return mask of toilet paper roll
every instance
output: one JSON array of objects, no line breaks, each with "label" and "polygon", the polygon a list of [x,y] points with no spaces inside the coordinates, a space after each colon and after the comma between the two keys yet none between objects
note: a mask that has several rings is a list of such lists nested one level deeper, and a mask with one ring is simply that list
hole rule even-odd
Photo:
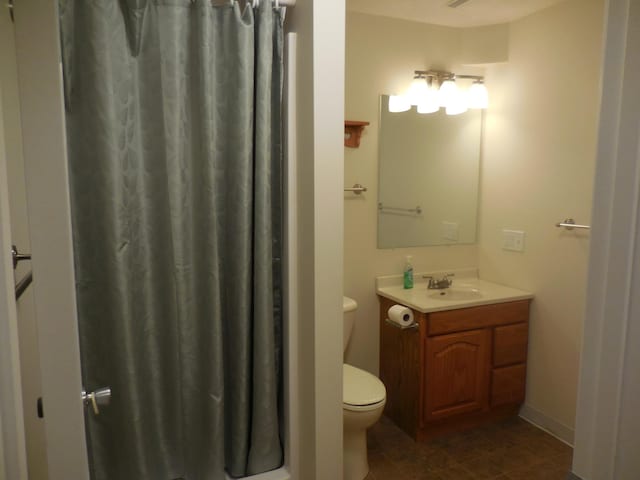
[{"label": "toilet paper roll", "polygon": [[414,318],[412,310],[404,306],[400,305],[394,305],[388,309],[388,319],[393,322],[403,327],[411,326],[414,322]]}]

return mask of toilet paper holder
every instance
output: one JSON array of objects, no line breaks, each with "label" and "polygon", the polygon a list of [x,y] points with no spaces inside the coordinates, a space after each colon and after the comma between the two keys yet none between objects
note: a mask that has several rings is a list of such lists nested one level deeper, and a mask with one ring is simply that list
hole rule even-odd
[{"label": "toilet paper holder", "polygon": [[414,330],[419,328],[419,324],[418,323],[414,321],[411,325],[403,326],[391,321],[387,318],[385,318],[385,322],[393,326],[402,330],[407,330],[412,329]]}]

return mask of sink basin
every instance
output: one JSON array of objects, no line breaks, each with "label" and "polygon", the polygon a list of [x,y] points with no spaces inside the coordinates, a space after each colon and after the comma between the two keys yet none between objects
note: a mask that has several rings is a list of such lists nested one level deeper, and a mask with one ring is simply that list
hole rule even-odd
[{"label": "sink basin", "polygon": [[[532,299],[533,295],[529,292],[480,279],[476,275],[462,271],[459,275],[457,271],[452,285],[442,291],[428,288],[428,282],[419,280],[412,289],[403,289],[402,276],[396,275],[376,278],[376,291],[379,296],[408,307],[418,312],[427,313],[452,310],[490,304],[510,302],[521,300]],[[423,275],[414,273],[415,278],[422,279]],[[435,277],[442,277],[442,272],[436,272]]]},{"label": "sink basin", "polygon": [[477,299],[482,297],[481,291],[475,288],[455,287],[451,287],[446,289],[435,291],[433,293],[429,293],[428,297],[433,299],[451,301],[466,300],[470,300]]}]

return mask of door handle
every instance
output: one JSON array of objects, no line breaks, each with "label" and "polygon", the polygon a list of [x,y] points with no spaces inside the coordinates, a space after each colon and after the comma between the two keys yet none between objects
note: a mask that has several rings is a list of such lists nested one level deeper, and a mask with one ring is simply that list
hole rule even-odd
[{"label": "door handle", "polygon": [[104,407],[109,405],[111,400],[111,387],[102,387],[90,392],[82,391],[81,397],[85,407],[91,406],[95,415],[100,415],[99,407]]}]

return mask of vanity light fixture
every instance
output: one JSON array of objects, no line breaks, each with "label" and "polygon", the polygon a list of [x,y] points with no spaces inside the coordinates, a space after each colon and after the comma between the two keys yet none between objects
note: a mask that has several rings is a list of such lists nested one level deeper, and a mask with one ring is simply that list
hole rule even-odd
[{"label": "vanity light fixture", "polygon": [[437,112],[440,108],[439,100],[437,96],[433,100],[429,100],[422,102],[417,105],[417,112],[421,114],[426,114],[433,113]]},{"label": "vanity light fixture", "polygon": [[407,93],[406,96],[409,102],[413,106],[417,106],[427,95],[429,88],[426,77],[424,75],[416,73]]},{"label": "vanity light fixture", "polygon": [[408,111],[411,107],[411,104],[407,97],[403,95],[390,95],[389,98],[388,110],[392,113],[396,113]]},{"label": "vanity light fixture", "polygon": [[459,94],[457,85],[454,78],[450,78],[443,81],[440,86],[440,106],[446,108],[451,104],[459,98]]},{"label": "vanity light fixture", "polygon": [[440,107],[440,91],[437,86],[435,79],[429,78],[425,81],[427,81],[428,87],[425,93],[422,97],[417,104],[417,112],[421,114],[425,114],[437,112]]},{"label": "vanity light fixture", "polygon": [[476,109],[486,109],[488,106],[488,93],[486,88],[484,84],[481,80],[476,80],[471,86],[468,93],[468,104],[469,108]]},{"label": "vanity light fixture", "polygon": [[[413,105],[417,106],[417,112],[423,114],[437,112],[442,106],[448,115],[455,115],[465,112],[470,108],[479,109],[486,109],[488,105],[488,92],[483,82],[485,77],[473,75],[458,75],[452,72],[432,70],[415,70],[412,84],[404,95],[393,95],[389,97],[389,112],[401,112],[409,110]],[[473,80],[471,87],[467,90],[461,90],[456,80]]]},{"label": "vanity light fixture", "polygon": [[445,110],[447,115],[457,115],[466,112],[469,108],[465,93],[457,90],[451,97],[445,106]]}]

